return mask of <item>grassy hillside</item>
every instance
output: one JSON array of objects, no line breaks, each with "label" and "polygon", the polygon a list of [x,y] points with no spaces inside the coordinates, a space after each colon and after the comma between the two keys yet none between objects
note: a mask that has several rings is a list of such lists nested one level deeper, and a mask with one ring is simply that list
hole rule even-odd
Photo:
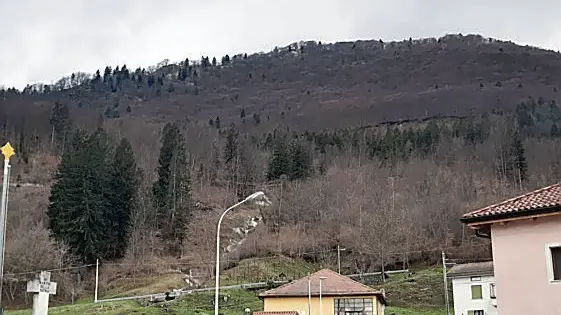
[{"label": "grassy hillside", "polygon": [[[176,301],[167,302],[149,306],[143,306],[141,302],[134,301],[128,302],[117,302],[100,304],[84,303],[73,305],[54,307],[50,308],[49,313],[54,315],[63,314],[91,314],[110,315],[133,314],[142,314],[146,315],[159,314],[163,312],[167,314],[208,314],[212,312],[213,308],[213,293],[196,293],[198,294],[187,295],[182,297]],[[227,302],[221,301],[221,311],[224,315],[237,314],[242,314],[246,307],[254,311],[258,311],[263,309],[262,301],[257,297],[257,293],[245,290],[228,290],[223,292],[223,296],[227,296]],[[418,306],[412,305],[408,307],[390,306],[386,309],[386,314],[391,315],[411,315],[415,314],[422,315],[428,315],[441,314],[444,312],[435,306]],[[18,315],[24,315],[31,314],[31,310],[19,310],[17,311],[8,311],[7,314]]]},{"label": "grassy hillside", "polygon": [[[425,268],[415,271],[411,275],[403,274],[393,274],[383,285],[373,286],[377,289],[385,288],[390,306],[385,314],[392,315],[427,315],[442,314],[442,274],[440,268]],[[148,306],[142,301],[114,302],[110,303],[94,304],[89,299],[83,299],[77,304],[50,308],[49,313],[54,315],[61,314],[98,314],[102,315],[143,314],[148,315],[165,313],[170,314],[200,314],[211,313],[213,309],[213,292],[206,292],[187,295],[173,301]],[[277,272],[288,274],[301,272],[305,273],[314,271],[318,266],[295,260],[279,257],[278,259],[256,260],[249,259],[242,261],[239,265],[224,272],[224,282],[230,281],[237,268],[244,268],[251,265],[253,271],[262,273],[268,276],[275,276]],[[110,284],[111,290],[106,296],[129,296],[139,294],[159,293],[174,287],[172,283],[173,277],[166,276],[158,278],[146,278],[127,283],[124,279]],[[241,314],[246,307],[254,311],[262,310],[263,305],[258,296],[259,292],[243,290],[226,290],[221,293],[227,299],[221,301],[221,308],[224,315]],[[7,311],[7,314],[18,315],[32,314],[30,310]]]},{"label": "grassy hillside", "polygon": [[285,256],[274,256],[276,257],[254,258],[246,259],[237,264],[233,267],[224,271],[221,280],[225,284],[237,284],[247,282],[254,282],[276,280],[294,280],[305,276],[318,270],[321,266],[310,263],[307,263],[301,260],[292,258]]},{"label": "grassy hillside", "polygon": [[[49,314],[55,315],[70,314],[88,314],[111,315],[136,314],[150,315],[161,314],[180,314],[184,315],[205,314],[211,314],[213,310],[212,304],[214,295],[210,293],[196,294],[185,296],[177,301],[163,303],[152,306],[142,306],[137,302],[118,302],[102,304],[80,304],[68,306],[54,307],[49,309]],[[229,297],[227,302],[221,301],[221,313],[225,315],[243,314],[245,308],[249,308],[253,311],[258,311],[263,309],[262,303],[255,293],[242,290],[230,291],[224,292]],[[391,306],[386,309],[386,315],[440,315],[445,313],[440,309],[420,308],[410,307],[408,308]],[[8,311],[7,314],[14,315],[27,315],[31,314],[31,310],[20,310],[18,311]]]},{"label": "grassy hillside", "polygon": [[441,268],[434,268],[420,269],[413,271],[411,275],[407,274],[394,274],[382,285],[374,286],[374,288],[380,289],[385,288],[388,303],[393,306],[416,309],[421,308],[431,309],[432,308],[440,308],[444,306],[443,291],[443,277]]},{"label": "grassy hillside", "polygon": [[124,278],[115,280],[108,284],[106,291],[101,293],[99,298],[110,298],[132,296],[149,294],[154,293],[160,293],[180,288],[186,285],[180,273],[160,276],[144,277],[133,280]]},{"label": "grassy hillside", "polygon": [[[166,314],[199,314],[212,313],[214,296],[213,293],[201,293],[199,294],[187,295],[176,301],[161,303],[151,306],[142,306],[140,302],[135,301],[127,302],[117,302],[100,304],[84,303],[72,305],[49,308],[49,314],[57,315],[62,314],[90,314],[111,315],[134,314],[152,315],[165,313]],[[253,310],[262,310],[262,304],[255,293],[243,290],[237,290],[233,291],[227,291],[223,294],[228,297],[228,301],[221,300],[221,313],[227,315],[242,314],[244,310],[248,307]],[[17,311],[8,311],[7,314],[18,315],[24,315],[31,314],[31,310],[19,310]]]}]

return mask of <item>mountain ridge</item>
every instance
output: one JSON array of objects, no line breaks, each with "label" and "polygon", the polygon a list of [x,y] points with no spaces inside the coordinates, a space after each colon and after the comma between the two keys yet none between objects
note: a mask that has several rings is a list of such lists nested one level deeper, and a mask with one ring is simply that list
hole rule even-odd
[{"label": "mountain ridge", "polygon": [[[20,93],[19,99],[25,103],[34,99],[49,102],[57,100],[103,113],[106,119],[129,117],[146,119],[162,116],[164,120],[180,117],[203,123],[221,116],[223,124],[238,120],[243,110],[256,120],[290,121],[292,127],[317,129],[354,126],[404,119],[413,119],[442,115],[466,115],[488,111],[510,109],[528,95],[540,95],[548,99],[555,98],[557,89],[561,82],[555,75],[561,68],[561,55],[553,51],[472,35],[460,35],[385,43],[378,40],[366,40],[326,44],[311,41],[296,43],[264,53],[226,55],[219,60],[202,57],[200,61],[188,60],[173,64],[163,62],[149,70],[139,68],[135,70],[109,67],[90,78],[84,73],[78,73],[60,80],[51,87],[29,86]],[[11,90],[2,92],[8,104],[18,95]]]}]

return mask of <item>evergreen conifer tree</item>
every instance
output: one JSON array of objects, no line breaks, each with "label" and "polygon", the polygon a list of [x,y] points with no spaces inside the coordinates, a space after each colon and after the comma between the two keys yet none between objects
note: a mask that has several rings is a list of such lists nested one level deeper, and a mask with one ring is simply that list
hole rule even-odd
[{"label": "evergreen conifer tree", "polygon": [[64,154],[57,173],[51,190],[50,203],[47,213],[49,218],[49,226],[56,239],[68,245],[73,253],[87,262],[93,262],[99,258],[113,258],[109,250],[112,240],[111,205],[108,179],[110,171],[108,160],[108,155],[110,148],[108,138],[103,130],[99,130],[89,135],[79,130],[73,138],[72,145]]},{"label": "evergreen conifer tree", "polygon": [[247,143],[241,143],[238,147],[238,175],[236,189],[237,195],[239,200],[243,199],[253,192],[256,176],[254,160],[252,160],[252,156],[249,150],[248,151]]},{"label": "evergreen conifer tree", "polygon": [[50,119],[50,123],[52,127],[51,138],[51,144],[55,146],[60,153],[63,149],[71,136],[72,123],[71,125],[70,115],[68,107],[64,104],[56,102],[52,110]]},{"label": "evergreen conifer tree", "polygon": [[510,168],[514,170],[513,177],[515,182],[522,186],[522,182],[526,181],[528,176],[528,167],[525,155],[525,149],[523,144],[518,130],[515,130],[512,136],[511,149],[511,154],[512,165]]},{"label": "evergreen conifer tree", "polygon": [[239,178],[239,156],[238,151],[239,147],[238,142],[238,132],[233,124],[232,124],[228,130],[226,136],[226,140],[224,148],[224,162],[226,174],[226,179],[229,183],[229,187],[236,190],[237,195],[241,192],[237,191]]},{"label": "evergreen conifer tree", "polygon": [[525,154],[525,149],[521,137],[518,125],[515,116],[512,122],[508,122],[502,143],[499,148],[497,156],[498,164],[498,175],[501,179],[512,182],[522,188],[522,183],[528,179],[528,167]]},{"label": "evergreen conifer tree", "polygon": [[288,175],[290,172],[290,165],[291,165],[287,141],[286,137],[282,135],[277,135],[274,140],[273,149],[269,163],[266,178],[267,176],[267,180],[274,180],[280,178],[281,175]]},{"label": "evergreen conifer tree", "polygon": [[123,138],[117,147],[115,153],[111,168],[110,185],[109,185],[111,194],[110,198],[112,214],[113,232],[113,241],[112,245],[113,249],[112,255],[119,258],[124,256],[128,244],[129,226],[133,210],[137,203],[137,195],[139,184],[138,171],[132,147],[128,139]]},{"label": "evergreen conifer tree", "polygon": [[227,166],[228,165],[236,160],[238,151],[238,133],[234,125],[232,124],[228,130],[226,137],[226,141],[224,151],[224,162]]},{"label": "evergreen conifer tree", "polygon": [[558,127],[557,124],[553,123],[550,130],[550,137],[555,138],[556,138],[560,136],[560,132]]},{"label": "evergreen conifer tree", "polygon": [[161,230],[161,234],[164,240],[168,241],[169,249],[176,254],[179,254],[185,237],[185,230],[191,207],[190,192],[190,179],[185,141],[177,124],[168,123],[164,128],[160,153],[158,171],[158,179],[153,186],[153,191],[154,201],[158,216],[158,226]]},{"label": "evergreen conifer tree", "polygon": [[287,175],[290,180],[303,179],[307,178],[310,174],[312,168],[312,164],[311,157],[304,146],[297,138],[291,141],[289,149],[290,165],[289,173]]}]

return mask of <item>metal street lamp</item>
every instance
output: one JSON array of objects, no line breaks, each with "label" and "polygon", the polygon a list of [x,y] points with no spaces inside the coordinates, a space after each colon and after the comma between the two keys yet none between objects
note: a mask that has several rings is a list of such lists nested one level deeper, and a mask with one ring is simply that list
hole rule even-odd
[{"label": "metal street lamp", "polygon": [[308,275],[308,307],[308,315],[311,315],[311,281],[309,273]]},{"label": "metal street lamp", "polygon": [[1,300],[3,283],[4,269],[5,238],[6,232],[6,228],[7,208],[9,187],[10,167],[10,159],[15,153],[14,149],[9,142],[0,149],[3,156],[4,154],[4,160],[3,183],[1,200],[0,211],[0,314],[4,314]]},{"label": "metal street lamp", "polygon": [[224,211],[220,217],[217,225],[216,244],[216,255],[215,278],[215,315],[218,315],[219,305],[219,293],[220,259],[220,229],[222,221],[226,214],[233,209],[247,202],[251,201],[261,206],[270,205],[271,202],[261,190],[250,195],[243,200],[232,206]]},{"label": "metal street lamp", "polygon": [[322,305],[322,286],[323,280],[327,279],[328,278],[323,276],[318,279],[320,279],[319,290],[319,299],[320,315],[324,315],[322,313],[323,310]]}]

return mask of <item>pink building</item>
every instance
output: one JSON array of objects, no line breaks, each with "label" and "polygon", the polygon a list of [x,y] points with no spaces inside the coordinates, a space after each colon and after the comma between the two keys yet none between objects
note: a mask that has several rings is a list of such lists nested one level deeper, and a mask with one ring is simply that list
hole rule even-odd
[{"label": "pink building", "polygon": [[494,264],[494,272],[496,283],[497,310],[499,315],[525,315],[530,314],[561,315],[561,183],[559,183],[465,214],[460,220],[475,230],[477,235],[491,239]]}]

